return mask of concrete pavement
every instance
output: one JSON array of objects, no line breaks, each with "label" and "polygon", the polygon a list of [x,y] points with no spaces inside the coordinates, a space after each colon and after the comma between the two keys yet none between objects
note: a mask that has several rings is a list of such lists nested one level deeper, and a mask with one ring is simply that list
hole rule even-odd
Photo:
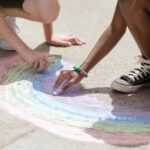
[{"label": "concrete pavement", "polygon": [[[52,47],[50,48],[42,43],[44,42],[44,38],[41,24],[19,19],[17,21],[20,28],[20,35],[24,40],[30,47],[35,48],[49,50],[51,54],[60,55],[64,59],[77,64],[80,64],[88,54],[91,49],[96,42],[100,35],[110,23],[116,4],[116,0],[107,0],[103,1],[95,0],[84,0],[80,1],[74,0],[64,1],[66,0],[60,0],[62,9],[60,17],[54,25],[56,33],[73,33],[79,36],[87,42],[87,44],[81,47],[59,48]],[[150,104],[149,100],[150,96],[150,89],[147,89],[132,95],[127,95],[111,92],[110,87],[111,81],[113,80],[122,74],[135,67],[135,56],[139,54],[138,49],[128,30],[124,37],[113,51],[100,63],[96,66],[90,74],[89,79],[82,81],[83,85],[89,95],[109,101],[113,104],[124,105],[128,107],[135,107],[140,109],[147,105],[148,109],[149,109]],[[135,147],[119,147],[107,144],[102,145],[100,144],[85,143],[66,139],[50,134],[43,130],[38,128],[31,124],[21,120],[4,112],[0,112],[0,150],[68,150],[127,150],[131,149],[136,150],[150,150],[150,145],[146,145]],[[145,106],[141,106],[144,102]]]}]

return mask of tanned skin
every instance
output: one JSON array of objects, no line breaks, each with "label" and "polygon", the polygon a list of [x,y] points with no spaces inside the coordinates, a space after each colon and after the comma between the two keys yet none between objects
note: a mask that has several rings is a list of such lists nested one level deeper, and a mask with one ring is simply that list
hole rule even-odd
[{"label": "tanned skin", "polygon": [[[112,50],[123,36],[124,35],[127,28],[128,27],[136,42],[141,52],[141,54],[150,58],[150,0],[118,0],[116,8],[112,22],[101,36],[97,43],[92,50],[88,56],[85,60],[81,65],[82,69],[88,72],[99,62]],[[84,75],[75,71],[62,71],[55,84],[52,92],[57,89],[64,79],[68,78],[68,82],[62,87],[62,92],[63,92],[81,81],[84,77]]]}]

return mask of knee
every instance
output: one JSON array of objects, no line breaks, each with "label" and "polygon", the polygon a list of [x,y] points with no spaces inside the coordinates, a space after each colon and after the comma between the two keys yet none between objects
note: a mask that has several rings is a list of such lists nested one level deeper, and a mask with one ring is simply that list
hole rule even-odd
[{"label": "knee", "polygon": [[55,21],[59,15],[60,9],[60,5],[58,1],[56,0],[41,0],[45,3],[43,3],[39,12],[39,16],[42,22],[45,23],[49,23]]}]

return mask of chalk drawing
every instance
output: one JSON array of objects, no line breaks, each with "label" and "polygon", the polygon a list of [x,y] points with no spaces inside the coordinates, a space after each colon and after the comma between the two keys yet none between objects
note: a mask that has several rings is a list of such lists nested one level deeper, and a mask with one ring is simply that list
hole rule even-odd
[{"label": "chalk drawing", "polygon": [[0,59],[0,70],[1,68],[0,76],[1,80],[0,91],[0,109],[10,113],[20,118],[30,122],[46,130],[51,133],[61,136],[65,138],[87,142],[103,143],[107,143],[117,145],[137,145],[150,143],[150,111],[144,111],[142,112],[137,109],[126,109],[122,106],[117,106],[118,114],[117,116],[112,113],[113,107],[109,102],[89,96],[81,92],[78,87],[73,88],[68,91],[62,95],[56,96],[50,95],[51,89],[60,71],[64,69],[71,69],[73,65],[69,62],[60,59],[56,59],[53,64],[51,64],[47,70],[41,73],[38,73],[33,70],[28,69],[26,65],[22,64],[18,56],[1,58]]}]

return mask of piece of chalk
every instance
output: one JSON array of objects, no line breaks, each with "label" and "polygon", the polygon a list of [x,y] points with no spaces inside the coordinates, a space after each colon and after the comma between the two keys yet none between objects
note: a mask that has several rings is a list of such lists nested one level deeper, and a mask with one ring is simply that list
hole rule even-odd
[{"label": "piece of chalk", "polygon": [[64,84],[68,82],[68,79],[64,79],[57,89],[52,93],[53,96],[57,96],[62,93],[62,88]]}]

